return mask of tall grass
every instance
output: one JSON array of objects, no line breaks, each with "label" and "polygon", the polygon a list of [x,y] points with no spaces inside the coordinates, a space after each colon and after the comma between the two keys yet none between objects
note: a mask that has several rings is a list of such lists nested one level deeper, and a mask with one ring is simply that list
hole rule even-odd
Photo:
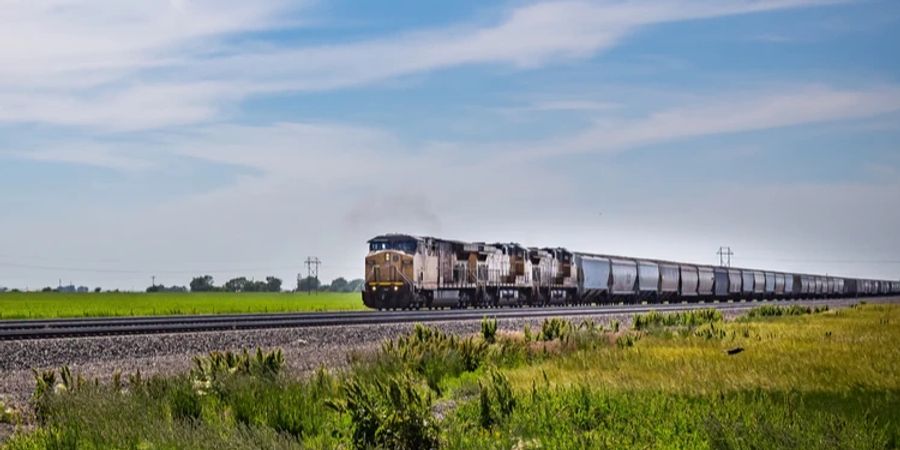
[{"label": "tall grass", "polygon": [[850,394],[767,391],[759,390],[728,392],[712,395],[674,395],[657,391],[618,391],[588,384],[566,387],[538,384],[531,391],[513,391],[511,403],[515,405],[503,419],[492,421],[489,428],[483,428],[484,401],[463,405],[443,424],[445,448],[468,449],[552,448],[557,449],[607,448],[786,448],[821,449],[846,448],[885,449],[896,448],[900,438],[900,420],[894,412],[900,408],[900,392],[857,391]]},{"label": "tall grass", "polygon": [[829,311],[828,305],[811,307],[811,306],[792,305],[787,306],[763,305],[752,309],[746,314],[745,319],[751,319],[765,317],[796,316],[811,314],[816,314]]},{"label": "tall grass", "polygon": [[33,430],[16,435],[6,446],[13,449],[54,448],[511,448],[896,448],[900,442],[900,333],[896,323],[900,307],[877,305],[842,310],[840,314],[761,316],[749,321],[727,322],[709,312],[672,318],[653,316],[642,320],[641,330],[612,330],[594,323],[547,319],[537,333],[497,333],[489,320],[479,334],[461,338],[421,324],[401,338],[385,342],[378,351],[353,360],[346,370],[299,378],[286,373],[280,352],[213,353],[197,359],[191,372],[171,377],[116,376],[107,384],[85,379],[67,368],[36,373]]}]

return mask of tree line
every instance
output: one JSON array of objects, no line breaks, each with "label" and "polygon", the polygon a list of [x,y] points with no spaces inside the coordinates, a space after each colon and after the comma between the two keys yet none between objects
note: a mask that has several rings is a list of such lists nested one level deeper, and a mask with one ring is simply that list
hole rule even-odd
[{"label": "tree line", "polygon": [[[192,292],[281,292],[283,283],[281,279],[270,275],[263,280],[252,280],[245,277],[232,278],[220,286],[216,285],[214,279],[211,275],[203,275],[192,278],[188,289]],[[334,292],[347,292],[362,291],[364,284],[364,280],[356,279],[349,281],[342,277],[335,278],[329,285],[322,285],[319,280],[313,277],[306,277],[298,280],[296,291],[305,291],[310,290]],[[155,285],[147,288],[147,292],[183,292],[189,290],[181,286],[171,286]]]}]

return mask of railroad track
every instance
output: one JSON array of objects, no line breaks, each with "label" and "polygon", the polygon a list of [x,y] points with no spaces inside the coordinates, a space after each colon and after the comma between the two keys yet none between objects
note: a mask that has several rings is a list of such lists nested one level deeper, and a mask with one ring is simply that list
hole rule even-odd
[{"label": "railroad track", "polygon": [[765,304],[789,305],[793,304],[812,305],[831,304],[855,299],[832,299],[811,301],[764,301],[709,303],[644,304],[638,305],[573,306],[550,308],[514,308],[419,311],[364,311],[342,312],[199,315],[56,319],[42,320],[0,320],[0,341],[87,337],[98,336],[197,332],[283,328],[424,322],[478,320],[484,317],[502,319],[633,314],[656,310],[661,312],[690,310],[714,307],[723,310],[744,310]]}]

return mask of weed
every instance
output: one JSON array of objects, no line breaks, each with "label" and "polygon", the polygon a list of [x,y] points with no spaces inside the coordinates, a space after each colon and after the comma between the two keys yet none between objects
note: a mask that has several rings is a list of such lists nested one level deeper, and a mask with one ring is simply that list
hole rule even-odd
[{"label": "weed", "polygon": [[358,449],[379,448],[410,449],[424,449],[437,447],[438,431],[431,417],[432,398],[430,393],[419,389],[413,379],[405,375],[383,380],[364,381],[358,378],[350,379],[344,387],[345,400],[341,402],[334,401],[327,403],[336,411],[349,415],[353,446]]},{"label": "weed", "polygon": [[709,323],[705,324],[698,327],[694,330],[694,336],[701,337],[707,339],[722,339],[727,336],[727,332],[721,325],[717,325],[714,321]]},{"label": "weed", "polygon": [[497,320],[484,317],[481,322],[481,328],[482,336],[485,342],[493,344],[496,340],[497,328]]},{"label": "weed", "polygon": [[561,339],[568,335],[572,327],[571,323],[568,321],[556,318],[550,318],[543,321],[538,339],[542,341],[549,341]]},{"label": "weed", "polygon": [[19,424],[21,420],[21,416],[19,412],[15,409],[10,406],[6,406],[2,400],[0,400],[0,424],[9,424],[14,425]]},{"label": "weed", "polygon": [[640,339],[640,335],[628,333],[616,337],[616,346],[620,348],[624,348],[631,347]]},{"label": "weed", "polygon": [[749,319],[766,317],[797,316],[809,314],[816,314],[829,311],[828,305],[814,307],[797,305],[786,306],[764,305],[750,310],[744,318]]},{"label": "weed", "polygon": [[255,354],[251,355],[245,348],[242,353],[224,352],[211,352],[207,357],[194,357],[194,366],[190,374],[196,389],[202,393],[205,389],[214,388],[224,379],[236,375],[245,375],[253,377],[261,377],[272,378],[280,373],[284,365],[284,358],[280,349],[264,353],[259,347]]},{"label": "weed", "polygon": [[723,317],[720,311],[714,308],[706,308],[697,310],[662,314],[654,310],[644,314],[636,314],[633,318],[633,328],[637,330],[641,330],[653,327],[676,326],[695,327],[704,324],[723,321]]},{"label": "weed", "polygon": [[480,425],[484,428],[489,428],[505,419],[513,413],[517,402],[509,381],[504,375],[496,371],[491,371],[488,379],[483,383],[479,381],[479,397]]},{"label": "weed", "polygon": [[393,341],[385,341],[375,363],[379,370],[389,374],[397,374],[409,370],[425,377],[428,385],[436,392],[441,393],[440,381],[448,376],[457,376],[464,372],[476,371],[483,363],[488,352],[488,345],[485,341],[472,338],[461,338],[417,323],[412,332]]}]

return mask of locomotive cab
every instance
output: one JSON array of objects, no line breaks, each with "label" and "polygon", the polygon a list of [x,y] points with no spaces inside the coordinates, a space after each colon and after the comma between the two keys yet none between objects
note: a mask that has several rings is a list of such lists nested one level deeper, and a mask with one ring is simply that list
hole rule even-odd
[{"label": "locomotive cab", "polygon": [[419,240],[415,237],[403,235],[385,235],[374,238],[369,241],[369,252],[365,259],[365,288],[362,294],[364,304],[370,307],[382,309],[406,308],[412,306],[414,299],[413,293],[415,280],[414,275],[414,258],[419,246]]}]

